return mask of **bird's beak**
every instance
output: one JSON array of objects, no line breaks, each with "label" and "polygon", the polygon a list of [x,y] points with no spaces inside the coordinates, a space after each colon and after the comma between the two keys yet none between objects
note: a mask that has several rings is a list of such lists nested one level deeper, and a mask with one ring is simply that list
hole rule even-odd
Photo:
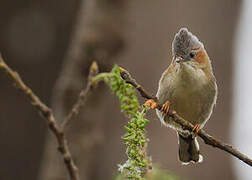
[{"label": "bird's beak", "polygon": [[175,62],[179,63],[183,61],[183,58],[181,57],[176,57],[174,58]]}]

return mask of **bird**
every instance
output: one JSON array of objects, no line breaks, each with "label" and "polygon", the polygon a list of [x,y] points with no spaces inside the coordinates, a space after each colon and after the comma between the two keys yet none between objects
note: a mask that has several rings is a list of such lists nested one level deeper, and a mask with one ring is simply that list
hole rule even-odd
[{"label": "bird", "polygon": [[[181,28],[176,34],[172,43],[172,60],[169,66],[163,73],[160,79],[157,94],[156,93],[157,100],[150,99],[145,102],[145,105],[149,106],[153,109],[156,109],[156,112],[162,124],[177,131],[179,147],[179,154],[178,152],[179,159],[184,165],[192,163],[198,163],[203,161],[203,157],[199,150],[199,145],[197,141],[197,134],[200,129],[202,129],[211,116],[214,107],[216,103],[217,95],[217,85],[210,59],[204,47],[203,43],[199,41],[199,39],[186,28]],[[194,125],[192,133],[185,129],[179,124],[172,120],[172,118],[166,115],[171,109],[187,121]],[[157,110],[158,104],[162,104],[161,110]]]}]

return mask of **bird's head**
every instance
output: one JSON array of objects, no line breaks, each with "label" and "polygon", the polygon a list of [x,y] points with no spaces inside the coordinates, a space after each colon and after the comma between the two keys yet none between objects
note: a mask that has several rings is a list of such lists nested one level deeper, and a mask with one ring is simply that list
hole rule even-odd
[{"label": "bird's head", "polygon": [[202,44],[197,37],[190,32],[189,32],[187,28],[181,28],[177,34],[176,34],[172,44],[173,60],[177,63],[183,64],[184,63],[198,67],[203,68],[210,66],[209,68],[211,68],[211,64],[208,56],[204,48],[203,42]]}]

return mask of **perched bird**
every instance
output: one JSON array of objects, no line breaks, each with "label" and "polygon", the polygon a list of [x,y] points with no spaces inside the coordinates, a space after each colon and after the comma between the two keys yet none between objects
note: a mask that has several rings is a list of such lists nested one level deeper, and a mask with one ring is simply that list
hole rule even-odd
[{"label": "perched bird", "polygon": [[[203,159],[199,151],[199,146],[196,139],[197,133],[205,124],[209,119],[216,101],[217,93],[217,89],[216,80],[212,70],[211,62],[208,56],[203,44],[199,41],[197,37],[187,30],[187,28],[181,28],[177,34],[176,34],[172,44],[172,50],[173,58],[170,65],[164,72],[159,82],[159,86],[157,94],[158,103],[163,105],[161,111],[157,110],[157,115],[163,124],[176,130],[178,134],[179,141],[179,159],[183,164],[187,164],[190,162],[201,162]],[[181,126],[173,121],[170,117],[165,115],[168,113],[169,109],[175,110],[177,114],[194,125],[194,133],[190,133],[188,130],[184,130]],[[145,104],[155,108],[157,104],[154,100],[148,100]]]}]

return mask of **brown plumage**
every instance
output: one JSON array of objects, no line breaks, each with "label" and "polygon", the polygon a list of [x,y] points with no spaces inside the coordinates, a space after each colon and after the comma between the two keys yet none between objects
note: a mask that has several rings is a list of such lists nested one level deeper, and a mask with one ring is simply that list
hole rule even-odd
[{"label": "brown plumage", "polygon": [[[203,45],[196,36],[189,32],[186,28],[182,28],[175,36],[172,46],[173,58],[171,64],[164,72],[159,82],[159,86],[157,94],[158,101],[161,105],[168,101],[170,102],[170,108],[174,110],[186,120],[190,122],[194,125],[198,125],[201,129],[210,117],[213,107],[216,102],[217,92],[217,87],[215,78],[212,69],[211,62]],[[157,110],[157,114],[163,124],[172,128],[178,132],[179,140],[179,158],[183,163],[196,162],[200,162],[202,158],[199,152],[198,144],[196,138],[192,136],[189,132],[182,129],[181,126],[165,116],[165,119],[161,111]]]}]

